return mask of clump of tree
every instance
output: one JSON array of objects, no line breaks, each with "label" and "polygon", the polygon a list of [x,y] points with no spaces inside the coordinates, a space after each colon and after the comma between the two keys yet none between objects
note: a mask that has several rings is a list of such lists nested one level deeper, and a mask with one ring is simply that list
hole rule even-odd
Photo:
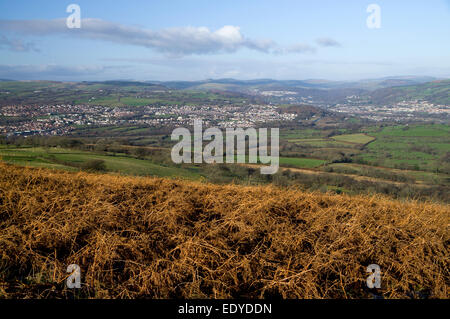
[{"label": "clump of tree", "polygon": [[446,154],[440,158],[439,162],[438,163],[439,167],[437,169],[438,172],[441,172],[446,174],[450,174],[450,152],[446,152]]},{"label": "clump of tree", "polygon": [[[209,165],[203,168],[202,175],[210,182],[220,184],[226,184],[231,183],[248,185],[269,184],[271,183],[277,186],[284,187],[297,187],[304,190],[341,193],[346,192],[353,194],[367,194],[379,193],[388,195],[397,198],[410,198],[422,200],[434,200],[448,202],[450,189],[448,186],[440,185],[434,185],[420,186],[414,185],[414,178],[401,174],[392,174],[375,169],[367,171],[358,172],[358,175],[366,175],[393,181],[404,182],[404,185],[381,181],[376,181],[358,180],[350,176],[331,174],[326,172],[319,174],[310,174],[298,172],[294,172],[290,170],[281,170],[277,173],[273,175],[261,175],[259,169],[252,168],[239,165],[217,164],[215,165]],[[341,174],[345,171],[339,171]]]},{"label": "clump of tree", "polygon": [[8,144],[18,146],[48,147],[76,148],[81,148],[84,144],[82,140],[76,138],[57,136],[39,136],[34,136],[25,137],[21,136],[11,136],[6,138],[5,144]]},{"label": "clump of tree", "polygon": [[139,147],[132,150],[132,154],[138,158],[139,159],[143,159],[151,153],[150,151],[142,147]]},{"label": "clump of tree", "polygon": [[431,147],[428,145],[414,145],[409,149],[413,152],[420,152],[431,155],[435,155],[437,154],[436,150]]}]

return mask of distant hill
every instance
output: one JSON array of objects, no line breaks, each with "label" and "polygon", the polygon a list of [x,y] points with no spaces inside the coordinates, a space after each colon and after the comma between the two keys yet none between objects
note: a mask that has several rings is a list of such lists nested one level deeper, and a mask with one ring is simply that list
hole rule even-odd
[{"label": "distant hill", "polygon": [[65,82],[51,81],[12,81],[0,80],[0,90],[11,92],[6,96],[0,96],[0,103],[25,103],[68,102],[76,101],[81,94],[86,100],[93,96],[100,98],[113,95],[116,100],[118,96],[148,96],[158,92],[179,91],[208,91],[216,94],[222,92],[230,92],[229,94],[240,94],[242,98],[254,97],[268,102],[282,104],[287,101],[274,95],[263,95],[264,92],[273,91],[284,91],[299,98],[305,97],[318,103],[331,104],[345,102],[347,96],[356,95],[362,96],[375,104],[393,103],[404,100],[423,99],[433,103],[450,105],[449,80],[435,80],[431,82],[422,83],[433,78],[429,77],[414,77],[391,77],[350,82],[308,79],[310,80],[281,80],[264,79],[246,80],[224,79],[210,79],[202,81],[149,81],[145,82],[120,80],[106,81]]},{"label": "distant hill", "polygon": [[169,88],[174,89],[204,90],[215,89],[233,91],[239,91],[243,92],[248,90],[263,89],[269,90],[275,88],[293,88],[291,87],[303,88],[320,87],[320,85],[309,83],[305,81],[281,81],[269,79],[246,80],[224,79],[210,79],[202,81],[180,81],[158,82],[152,82],[155,83],[159,83]]},{"label": "distant hill", "polygon": [[425,76],[395,76],[391,77],[387,77],[376,79],[369,79],[352,82],[345,84],[351,87],[355,87],[368,90],[374,90],[384,88],[399,86],[403,86],[414,85],[433,81],[438,79],[437,78]]},{"label": "distant hill", "polygon": [[8,89],[23,92],[31,90],[53,89],[84,90],[93,91],[102,89],[107,90],[120,90],[124,88],[129,89],[133,87],[139,88],[140,90],[145,89],[150,89],[167,90],[167,88],[158,84],[134,81],[93,81],[71,82],[49,81],[22,81],[0,80],[0,89]]},{"label": "distant hill", "polygon": [[149,90],[168,90],[165,86],[159,84],[151,83],[136,81],[128,81],[115,80],[111,81],[88,82],[81,82],[80,84],[94,87],[96,89],[118,89],[134,87],[139,88],[139,90],[145,89]]},{"label": "distant hill", "polygon": [[376,90],[367,94],[370,101],[375,104],[383,104],[394,103],[406,100],[425,100],[429,102],[437,104],[450,105],[450,80],[439,80],[436,81],[413,85],[390,87]]},{"label": "distant hill", "polygon": [[152,83],[157,83],[173,89],[198,89],[203,90],[216,89],[220,89],[236,91],[259,90],[283,90],[296,88],[299,89],[354,89],[375,90],[381,88],[411,85],[433,81],[438,79],[433,77],[419,76],[399,76],[397,77],[388,77],[377,79],[369,79],[357,81],[331,81],[323,79],[293,80],[282,80],[264,79],[246,80],[224,79],[209,79],[202,81],[180,81],[158,82],[149,82]]},{"label": "distant hill", "polygon": [[230,103],[238,104],[244,101],[256,101],[256,97],[249,96],[239,91],[235,91],[212,89],[207,92],[200,92],[186,91],[168,88],[160,83],[114,80],[116,81],[90,82],[23,81],[5,82],[0,82],[0,92],[9,92],[6,94],[0,94],[0,105],[19,104],[36,104],[57,103],[80,104],[90,104],[110,106],[139,106],[153,104],[157,104],[161,105],[168,104],[184,104],[188,103],[201,104],[219,103],[232,104]]}]

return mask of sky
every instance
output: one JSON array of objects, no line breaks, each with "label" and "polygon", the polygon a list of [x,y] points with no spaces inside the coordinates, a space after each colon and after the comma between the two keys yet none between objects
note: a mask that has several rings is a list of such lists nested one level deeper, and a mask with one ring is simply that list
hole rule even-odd
[{"label": "sky", "polygon": [[[0,0],[0,79],[77,81],[118,80],[162,81],[177,80],[201,80],[214,78],[299,80],[310,79],[351,80],[411,75],[450,78],[450,0],[347,0],[343,1],[329,0],[304,1],[300,0],[125,0],[80,0],[64,1],[60,0],[14,1]],[[80,28],[72,28],[76,20],[69,18],[75,12],[66,8],[75,3],[80,9]]]}]

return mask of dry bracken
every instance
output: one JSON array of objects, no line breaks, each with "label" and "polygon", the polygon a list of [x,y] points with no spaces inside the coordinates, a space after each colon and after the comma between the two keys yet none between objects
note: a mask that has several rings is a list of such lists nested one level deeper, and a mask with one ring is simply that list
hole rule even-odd
[{"label": "dry bracken", "polygon": [[[450,210],[448,205],[432,203],[397,201],[380,196],[354,196],[311,193],[268,186],[247,187],[234,185],[222,186],[177,180],[61,172],[44,169],[22,168],[0,163],[0,298],[322,298],[370,298],[374,292],[366,287],[366,266],[377,263],[381,268],[382,287],[374,293],[389,298],[448,298],[449,274],[448,264],[449,222]],[[81,268],[82,289],[73,290],[65,288],[66,269],[69,264],[78,264]]]}]

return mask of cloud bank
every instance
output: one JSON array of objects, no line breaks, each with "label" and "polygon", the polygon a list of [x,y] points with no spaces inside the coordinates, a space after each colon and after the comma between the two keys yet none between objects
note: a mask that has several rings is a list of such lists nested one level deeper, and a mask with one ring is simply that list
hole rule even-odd
[{"label": "cloud bank", "polygon": [[[316,48],[307,44],[298,44],[284,48],[277,45],[274,41],[269,39],[257,40],[244,36],[238,26],[227,25],[217,30],[213,31],[206,27],[195,27],[189,26],[164,29],[156,31],[107,21],[100,19],[89,18],[81,20],[81,29],[69,29],[66,24],[66,19],[44,20],[0,20],[0,30],[30,36],[38,36],[59,35],[106,41],[115,43],[145,47],[170,56],[177,56],[211,54],[233,53],[243,48],[265,53],[283,54],[296,53],[316,53]],[[322,46],[338,46],[338,42],[328,38],[318,39],[318,44]]]},{"label": "cloud bank", "polygon": [[239,27],[228,25],[213,32],[205,27],[185,27],[171,28],[155,31],[129,26],[97,19],[83,19],[79,29],[69,29],[66,25],[66,19],[58,19],[54,20],[0,20],[0,30],[35,36],[58,35],[73,36],[96,40],[102,40],[116,43],[140,46],[153,49],[160,52],[175,55],[232,53],[243,48],[269,53],[275,46],[272,40],[253,40],[245,37],[241,32]]},{"label": "cloud bank", "polygon": [[69,66],[50,64],[45,64],[43,65],[0,65],[0,78],[19,80],[54,80],[52,79],[61,80],[82,79],[86,77],[105,76],[111,75],[123,71],[129,67],[117,65],[113,66],[94,66],[90,65],[82,66],[84,65]]}]

